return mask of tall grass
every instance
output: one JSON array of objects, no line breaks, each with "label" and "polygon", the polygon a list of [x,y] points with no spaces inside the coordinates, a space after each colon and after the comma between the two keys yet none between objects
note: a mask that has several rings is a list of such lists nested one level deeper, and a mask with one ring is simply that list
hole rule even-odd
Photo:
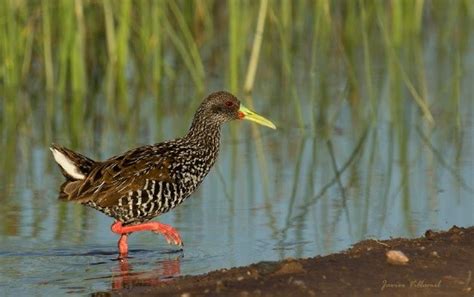
[{"label": "tall grass", "polygon": [[[327,73],[334,72],[335,67],[344,67],[349,75],[349,99],[359,103],[369,100],[373,120],[377,106],[374,82],[369,69],[377,62],[372,56],[376,49],[368,47],[372,39],[384,40],[387,46],[380,52],[378,48],[376,55],[386,57],[400,73],[403,85],[428,122],[434,122],[429,105],[418,86],[424,83],[408,76],[403,53],[423,42],[423,30],[439,29],[440,39],[447,38],[448,30],[460,30],[452,25],[463,14],[472,23],[472,4],[469,0],[452,2],[446,1],[371,1],[367,0],[340,2],[322,1],[293,1],[262,2],[230,0],[226,2],[148,1],[121,1],[117,3],[109,0],[41,1],[37,2],[2,0],[1,5],[0,56],[2,89],[38,90],[57,95],[48,98],[61,101],[72,100],[71,119],[75,122],[84,117],[84,108],[91,85],[103,81],[109,104],[124,113],[131,105],[129,96],[130,88],[137,80],[150,82],[146,89],[157,97],[165,82],[179,79],[173,65],[184,65],[196,94],[203,95],[208,77],[213,74],[203,66],[215,57],[212,47],[219,46],[218,53],[227,56],[227,63],[219,64],[218,76],[228,77],[222,87],[237,93],[251,91],[259,80],[258,64],[267,63],[263,71],[274,70],[282,73],[283,87],[289,88],[287,103],[293,107],[297,126],[302,127],[315,117],[304,112],[301,100],[304,96],[295,82],[303,71],[309,75],[308,83],[311,87],[311,98],[320,98],[312,109],[326,108],[325,82]],[[267,8],[259,9],[260,3],[267,5],[272,19],[267,24],[269,33],[256,30],[257,42],[251,42],[251,24],[263,29]],[[298,66],[294,59],[294,51],[308,51],[311,63]],[[365,75],[362,80],[357,74],[359,67],[356,63],[362,47]],[[336,60],[343,61],[346,65],[334,65]],[[55,109],[63,104],[49,103]],[[258,59],[261,46],[264,56]],[[1,105],[8,104],[8,100],[2,100]]]},{"label": "tall grass", "polygon": [[[148,0],[90,0],[26,1],[0,0],[0,164],[0,185],[11,184],[22,147],[19,143],[20,133],[27,133],[43,147],[56,140],[73,147],[84,146],[102,153],[108,144],[115,154],[123,150],[122,140],[128,143],[144,142],[143,134],[157,140],[174,137],[184,130],[201,98],[211,90],[228,89],[276,122],[278,131],[273,142],[264,137],[266,132],[253,125],[248,137],[242,129],[232,128],[231,142],[247,137],[254,139],[247,149],[257,154],[256,164],[242,165],[237,146],[233,146],[231,165],[230,181],[238,178],[242,168],[252,171],[245,175],[252,192],[262,188],[265,212],[272,232],[285,243],[289,230],[297,226],[297,237],[302,237],[302,221],[311,214],[312,206],[328,195],[343,197],[341,211],[335,215],[353,220],[353,213],[344,207],[353,195],[354,188],[361,193],[359,204],[367,206],[361,211],[361,235],[370,229],[372,210],[381,204],[380,227],[399,194],[405,216],[406,229],[412,228],[410,213],[417,205],[409,191],[418,186],[410,177],[411,166],[421,153],[412,147],[413,134],[419,139],[431,170],[440,164],[464,188],[472,190],[459,169],[468,145],[462,143],[467,109],[473,105],[467,74],[471,74],[472,55],[469,51],[473,39],[474,1],[414,0],[301,1],[235,0],[220,1]],[[231,188],[225,192],[232,204],[231,209],[237,209],[241,192],[233,182],[220,178]],[[289,195],[283,198],[277,195],[285,192],[284,185],[275,183],[274,177],[280,173],[293,183]],[[440,152],[438,142],[456,146],[453,162]],[[288,200],[287,209],[272,208],[274,199]],[[436,194],[436,173],[432,173],[430,183],[431,193]],[[284,217],[287,210],[284,230],[278,230],[279,216]],[[331,212],[321,213],[322,221],[331,221]],[[67,209],[61,209],[57,217],[66,216]],[[381,185],[378,193],[373,190],[374,183]],[[443,126],[448,127],[447,132],[436,132]],[[322,207],[331,208],[327,198]],[[293,143],[295,133],[302,137]],[[15,201],[5,207],[16,208]],[[110,135],[120,135],[115,139],[109,140]],[[345,141],[337,142],[342,133]],[[21,218],[11,217],[12,222]]]},{"label": "tall grass", "polygon": [[[88,121],[91,113],[98,109],[125,115],[138,106],[143,98],[155,97],[157,118],[162,118],[171,107],[194,107],[208,89],[228,89],[237,94],[252,93],[247,100],[280,112],[281,128],[290,127],[307,128],[313,132],[322,131],[329,137],[331,128],[340,114],[345,102],[349,102],[355,119],[366,119],[375,126],[379,122],[381,105],[389,106],[391,121],[404,124],[406,107],[417,109],[423,120],[431,126],[437,124],[432,109],[440,105],[438,96],[429,90],[430,73],[425,62],[424,50],[429,46],[425,37],[429,32],[439,42],[440,48],[436,52],[451,70],[450,93],[442,101],[443,106],[454,112],[457,128],[461,129],[460,87],[463,70],[463,58],[467,50],[465,39],[474,19],[471,1],[395,1],[376,1],[368,0],[333,2],[329,1],[210,1],[112,1],[108,0],[40,1],[36,2],[0,0],[0,107],[3,115],[0,123],[13,122],[23,106],[46,109],[45,131],[51,131],[59,117],[64,120],[73,145],[85,136],[84,122]],[[275,98],[259,98],[258,93],[265,89],[274,89]],[[397,127],[400,140],[405,139],[409,130],[401,124]],[[447,57],[442,53],[452,52],[448,37],[455,36],[454,54]],[[216,77],[220,78],[218,85],[208,85]],[[187,108],[186,117],[190,117],[194,108]],[[20,93],[44,95],[19,97]],[[385,73],[376,72],[379,67],[386,69]]]},{"label": "tall grass", "polygon": [[[210,89],[228,89],[236,94],[253,93],[243,98],[261,109],[279,113],[279,128],[296,127],[331,137],[331,129],[340,115],[346,102],[350,104],[355,125],[361,119],[375,126],[379,123],[381,106],[388,106],[391,122],[401,124],[396,126],[401,152],[409,130],[405,110],[411,108],[418,110],[420,117],[430,126],[437,124],[432,109],[442,104],[445,109],[453,112],[458,131],[462,129],[460,93],[464,58],[467,51],[466,41],[474,16],[472,2],[468,0],[452,1],[437,0],[389,1],[360,0],[356,1],[238,1],[129,1],[93,0],[55,1],[22,1],[0,0],[0,108],[2,116],[0,124],[15,123],[17,115],[26,110],[45,109],[45,142],[50,142],[54,129],[66,130],[74,147],[86,136],[94,114],[117,113],[127,118],[147,98],[157,98],[155,103],[157,122],[172,109],[185,109],[188,119],[200,99]],[[437,40],[440,49],[434,51],[451,71],[450,90],[443,98],[428,90],[431,72],[427,70],[425,50],[429,45],[425,37],[428,33]],[[259,93],[272,89],[273,98],[260,98]],[[455,43],[450,43],[449,36],[455,36]],[[254,130],[254,137],[260,138],[258,130]],[[260,155],[262,168],[265,157]],[[38,96],[19,96],[32,93]],[[376,69],[387,69],[382,73]]]}]

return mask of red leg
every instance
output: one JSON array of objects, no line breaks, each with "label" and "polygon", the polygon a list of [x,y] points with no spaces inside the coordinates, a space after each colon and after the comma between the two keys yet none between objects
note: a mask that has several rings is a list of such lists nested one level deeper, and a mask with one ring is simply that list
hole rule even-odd
[{"label": "red leg", "polygon": [[140,231],[151,231],[155,233],[158,233],[163,235],[167,241],[169,243],[173,242],[174,244],[182,246],[183,243],[179,234],[174,228],[169,225],[164,224],[157,222],[150,222],[134,225],[127,226],[123,226],[121,222],[117,221],[110,227],[114,233],[121,234],[125,234]]},{"label": "red leg", "polygon": [[123,235],[122,233],[118,242],[119,256],[121,258],[126,258],[126,257],[128,253],[128,243],[127,245],[128,234],[124,233]]}]

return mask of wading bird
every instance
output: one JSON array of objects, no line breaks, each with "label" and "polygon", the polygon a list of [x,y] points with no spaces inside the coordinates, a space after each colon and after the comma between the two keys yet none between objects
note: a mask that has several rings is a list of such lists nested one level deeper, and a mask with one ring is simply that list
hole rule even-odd
[{"label": "wading bird", "polygon": [[133,232],[148,231],[162,234],[168,242],[182,246],[182,240],[178,232],[169,225],[149,220],[172,209],[180,204],[195,191],[216,161],[219,149],[220,129],[225,122],[242,119],[251,121],[275,129],[275,125],[271,121],[244,107],[237,98],[228,92],[221,91],[210,94],[201,104],[195,114],[190,129],[184,137],[152,145],[141,146],[104,161],[96,161],[64,147],[53,144],[50,149],[66,180],[60,187],[59,199],[77,202],[98,210],[115,219],[111,227],[112,231],[120,235],[118,243],[119,257],[125,257],[128,253],[127,236]]}]

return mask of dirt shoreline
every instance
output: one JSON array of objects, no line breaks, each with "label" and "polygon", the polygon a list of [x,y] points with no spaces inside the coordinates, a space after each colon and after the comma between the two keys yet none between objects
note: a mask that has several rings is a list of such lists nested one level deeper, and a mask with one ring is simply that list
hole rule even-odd
[{"label": "dirt shoreline", "polygon": [[[218,270],[202,275],[180,277],[170,281],[160,281],[144,284],[132,284],[119,290],[98,293],[97,295],[120,296],[181,296],[185,297],[196,296],[405,296],[474,296],[474,227],[462,228],[454,226],[449,231],[443,232],[426,231],[425,235],[417,239],[364,240],[345,251],[325,256],[305,259],[288,259],[277,262],[262,262],[243,267]],[[390,250],[401,250],[410,260],[404,265],[388,264],[386,253]]]}]

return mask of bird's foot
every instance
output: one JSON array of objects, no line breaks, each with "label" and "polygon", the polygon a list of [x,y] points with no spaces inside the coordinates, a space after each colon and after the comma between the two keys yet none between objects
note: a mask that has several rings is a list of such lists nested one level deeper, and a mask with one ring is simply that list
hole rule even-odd
[{"label": "bird's foot", "polygon": [[150,224],[154,224],[154,228],[151,231],[155,233],[162,234],[165,238],[168,243],[169,244],[173,243],[176,245],[183,246],[183,242],[180,235],[176,229],[169,225],[157,222],[150,222]]},{"label": "bird's foot", "polygon": [[[143,231],[153,231],[151,232],[162,234],[165,238],[169,244],[172,243],[183,247],[183,243],[179,234],[176,229],[169,225],[157,222],[149,222],[135,225],[123,226],[121,222],[117,221],[111,226],[112,232],[123,235],[134,232]],[[119,252],[120,250],[120,239],[119,241]],[[126,237],[125,240],[125,246],[126,244]]]}]

